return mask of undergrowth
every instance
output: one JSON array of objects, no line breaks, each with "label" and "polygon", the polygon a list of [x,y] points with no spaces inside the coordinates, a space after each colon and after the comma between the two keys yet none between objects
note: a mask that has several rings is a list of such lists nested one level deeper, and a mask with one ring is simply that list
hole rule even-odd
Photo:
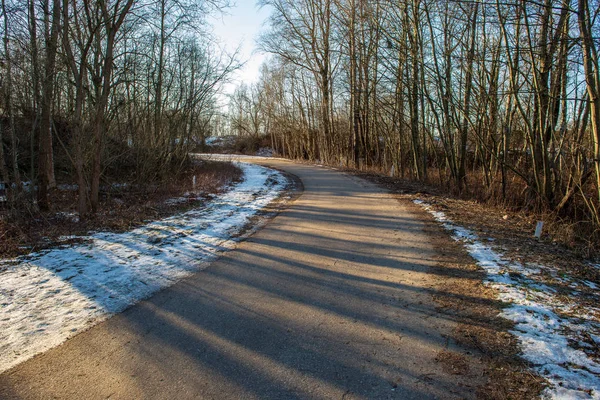
[{"label": "undergrowth", "polygon": [[[82,221],[77,214],[77,194],[76,185],[70,181],[59,181],[57,187],[51,191],[51,209],[47,212],[41,212],[31,205],[31,193],[24,191],[19,195],[27,199],[0,210],[0,258],[12,257],[56,245],[64,244],[74,240],[68,236],[84,235],[90,231],[106,230],[115,231],[129,230],[150,220],[161,218],[199,206],[205,201],[220,193],[231,183],[241,179],[241,170],[233,164],[226,162],[190,160],[178,171],[165,179],[157,175],[155,180],[141,182],[130,175],[121,176],[114,174],[105,178],[101,186],[100,208],[96,214]],[[182,197],[189,200],[172,203],[166,200]]]}]

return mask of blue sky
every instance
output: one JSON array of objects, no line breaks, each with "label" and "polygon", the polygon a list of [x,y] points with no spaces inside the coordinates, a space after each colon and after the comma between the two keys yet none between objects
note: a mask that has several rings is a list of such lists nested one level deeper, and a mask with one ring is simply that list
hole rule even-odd
[{"label": "blue sky", "polygon": [[261,9],[257,6],[255,0],[237,0],[234,6],[227,11],[225,15],[216,18],[213,22],[215,35],[219,38],[221,43],[230,51],[233,51],[237,46],[241,44],[241,52],[240,57],[242,61],[246,61],[246,65],[234,76],[235,82],[225,88],[226,93],[231,93],[237,85],[242,82],[251,83],[256,81],[259,75],[260,66],[267,56],[255,51],[256,45],[256,41],[265,21],[269,14],[269,10],[265,7]]}]

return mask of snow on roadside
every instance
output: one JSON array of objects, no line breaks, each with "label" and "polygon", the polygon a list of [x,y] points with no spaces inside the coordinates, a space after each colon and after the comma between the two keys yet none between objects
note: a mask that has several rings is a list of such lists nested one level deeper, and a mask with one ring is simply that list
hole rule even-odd
[{"label": "snow on roadside", "polygon": [[269,156],[250,155],[230,154],[206,153],[194,153],[194,156],[200,157],[206,160],[222,161],[249,160],[275,160],[290,161],[287,159]]},{"label": "snow on roadside", "polygon": [[56,248],[11,260],[0,260],[0,372],[55,346],[78,333],[158,291],[199,270],[217,257],[219,252],[234,247],[236,240],[231,238],[242,229],[257,212],[277,197],[287,183],[285,177],[276,171],[250,164],[238,163],[244,174],[244,181],[235,185],[227,192],[215,198],[205,207],[151,223],[126,233],[98,233],[81,238],[85,242],[70,247]]},{"label": "snow on roadside", "polygon": [[[580,289],[584,286],[590,288],[590,282],[577,280],[562,275],[559,279],[572,291],[566,296],[541,280],[542,268],[553,274],[552,269],[534,265],[524,265],[503,259],[501,254],[482,242],[475,233],[470,230],[455,224],[442,212],[434,210],[432,206],[420,200],[413,200],[426,210],[451,233],[454,240],[462,242],[469,253],[487,273],[487,284],[497,289],[500,299],[508,305],[502,312],[502,316],[516,323],[512,332],[518,339],[525,359],[532,363],[537,372],[547,380],[550,385],[542,394],[543,398],[558,399],[600,399],[600,364],[597,351],[600,347],[600,308],[581,308],[578,299],[582,294]],[[594,297],[600,301],[600,296],[595,292]]]}]

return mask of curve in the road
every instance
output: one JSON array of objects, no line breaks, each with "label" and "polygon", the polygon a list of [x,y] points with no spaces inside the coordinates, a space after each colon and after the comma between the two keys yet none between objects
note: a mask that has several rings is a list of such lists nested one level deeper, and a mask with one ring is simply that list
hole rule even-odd
[{"label": "curve in the road", "polygon": [[372,184],[329,169],[280,161],[263,161],[298,176],[304,184],[304,193],[264,228],[204,270],[59,346],[0,375],[0,398],[146,398],[169,399],[202,398],[229,399],[314,399],[353,398],[383,399],[468,398],[474,396],[473,382],[461,382],[465,378],[448,373],[435,358],[448,344],[447,336],[454,325],[437,312],[429,290],[433,283],[430,268],[434,263],[434,251],[421,222],[408,208]]}]

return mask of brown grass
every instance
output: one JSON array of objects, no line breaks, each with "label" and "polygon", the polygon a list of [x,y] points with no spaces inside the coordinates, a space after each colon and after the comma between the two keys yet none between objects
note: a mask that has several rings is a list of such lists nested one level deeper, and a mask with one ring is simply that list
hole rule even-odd
[{"label": "brown grass", "polygon": [[452,351],[444,349],[439,352],[436,357],[436,361],[442,364],[446,372],[453,375],[464,375],[470,372],[470,368],[468,362],[465,356],[459,353]]},{"label": "brown grass", "polygon": [[[212,161],[195,161],[180,173],[167,181],[151,182],[141,185],[139,183],[110,180],[103,183],[100,209],[97,214],[81,222],[75,219],[76,213],[77,196],[75,191],[54,189],[51,194],[52,209],[46,213],[36,212],[24,207],[18,209],[0,210],[0,258],[13,257],[53,246],[67,244],[74,239],[64,239],[63,236],[84,235],[91,231],[126,231],[152,220],[159,219],[200,206],[206,201],[223,191],[227,185],[241,178],[241,170],[231,163]],[[187,197],[188,201],[172,204],[166,203],[167,199]],[[113,186],[114,183],[128,183],[128,186]],[[196,175],[196,187],[194,191],[192,181]]]},{"label": "brown grass", "polygon": [[[570,202],[560,212],[552,211],[551,207],[540,203],[539,199],[530,192],[523,180],[511,172],[507,172],[507,184],[504,198],[502,194],[500,182],[494,182],[487,190],[484,184],[485,179],[481,170],[471,169],[467,176],[466,189],[459,193],[453,185],[447,173],[436,168],[429,168],[428,173],[428,184],[413,181],[410,179],[390,178],[377,167],[371,167],[357,173],[376,176],[393,181],[401,181],[408,189],[413,188],[426,194],[430,193],[453,199],[485,205],[485,208],[493,209],[515,217],[510,221],[519,223],[521,228],[526,230],[528,234],[534,232],[536,221],[544,221],[545,227],[542,241],[549,242],[567,249],[579,259],[600,257],[600,228],[591,221],[590,211],[584,204],[581,193],[575,194]],[[594,197],[589,183],[586,187],[586,196],[588,200]]]}]

